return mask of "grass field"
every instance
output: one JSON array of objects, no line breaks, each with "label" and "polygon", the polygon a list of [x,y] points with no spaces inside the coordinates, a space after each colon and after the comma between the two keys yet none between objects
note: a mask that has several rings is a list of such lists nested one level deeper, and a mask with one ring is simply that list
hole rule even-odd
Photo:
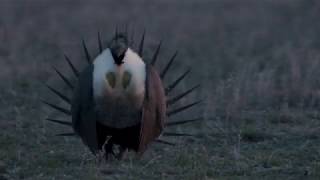
[{"label": "grass field", "polygon": [[[28,1],[10,0],[0,0],[0,180],[23,179],[49,179],[193,179],[320,179],[320,77],[320,3],[316,0],[211,0],[158,0],[86,1],[72,0],[66,1],[32,0]],[[100,31],[105,41],[111,37],[116,26],[123,27],[126,23],[135,31],[135,38],[139,39],[144,28],[147,32],[146,41],[146,59],[150,58],[159,40],[163,39],[164,47],[157,66],[160,70],[177,48],[180,54],[169,76],[165,80],[166,84],[190,66],[193,74],[184,83],[180,84],[175,94],[195,84],[202,83],[201,89],[181,101],[180,105],[198,98],[204,99],[203,103],[197,108],[172,118],[177,120],[189,117],[204,116],[205,120],[199,123],[180,126],[172,130],[179,132],[187,132],[196,135],[192,137],[171,138],[167,140],[177,143],[173,147],[154,143],[141,158],[130,152],[123,161],[114,160],[104,162],[93,156],[77,137],[56,137],[55,134],[67,132],[72,130],[46,121],[46,117],[66,118],[39,102],[42,98],[66,106],[46,89],[43,83],[47,83],[69,92],[50,66],[55,66],[72,76],[62,56],[67,53],[78,68],[83,68],[85,60],[81,45],[81,39],[85,39],[92,54],[97,55],[97,32]]]}]

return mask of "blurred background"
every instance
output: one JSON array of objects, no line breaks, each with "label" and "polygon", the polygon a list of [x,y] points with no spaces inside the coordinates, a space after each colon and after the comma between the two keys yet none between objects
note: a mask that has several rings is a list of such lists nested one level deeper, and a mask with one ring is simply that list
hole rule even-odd
[{"label": "blurred background", "polygon": [[[0,0],[0,167],[0,179],[183,179],[246,179],[250,177],[254,179],[282,177],[293,179],[308,177],[318,179],[320,175],[320,115],[318,111],[320,104],[320,2],[316,0],[226,0],[151,0],[87,1],[71,0],[65,1],[33,0],[28,1],[12,0]],[[92,55],[98,55],[97,33],[100,32],[105,43],[112,37],[116,26],[123,28],[127,23],[137,42],[141,39],[142,31],[146,28],[146,59],[151,58],[158,42],[163,39],[163,48],[157,66],[160,70],[175,51],[179,50],[178,58],[165,82],[170,82],[188,68],[192,66],[192,75],[177,88],[176,94],[190,87],[194,84],[201,83],[201,89],[181,101],[180,105],[201,98],[205,100],[199,107],[176,117],[176,119],[199,115],[204,117],[205,121],[192,125],[185,125],[175,129],[179,132],[186,132],[196,134],[191,138],[173,138],[173,142],[178,144],[173,147],[153,145],[141,159],[131,154],[123,161],[114,161],[110,163],[98,163],[79,139],[55,137],[54,134],[71,131],[69,129],[44,121],[46,117],[64,118],[39,102],[40,98],[63,104],[44,87],[43,82],[53,85],[62,90],[66,88],[52,69],[53,65],[72,77],[62,55],[67,54],[80,70],[84,67],[84,54],[82,49],[81,40],[85,40]]]}]

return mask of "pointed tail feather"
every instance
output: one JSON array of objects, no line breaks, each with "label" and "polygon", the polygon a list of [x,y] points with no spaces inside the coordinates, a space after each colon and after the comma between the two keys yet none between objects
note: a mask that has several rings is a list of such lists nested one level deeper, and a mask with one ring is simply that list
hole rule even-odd
[{"label": "pointed tail feather", "polygon": [[71,100],[66,96],[57,90],[50,86],[46,84],[45,84],[49,90],[53,91],[52,92],[58,96],[67,103],[70,104],[71,104]]},{"label": "pointed tail feather", "polygon": [[198,100],[200,101],[197,101],[193,103],[191,103],[187,105],[181,107],[170,111],[167,113],[167,117],[168,115],[169,117],[173,115],[188,109],[200,103],[201,101],[202,103],[202,100]]},{"label": "pointed tail feather", "polygon": [[46,100],[41,100],[43,103],[51,107],[52,108],[57,110],[65,114],[70,116],[71,115],[71,111],[67,109],[60,107],[51,103],[44,101]]},{"label": "pointed tail feather", "polygon": [[190,67],[187,71],[186,71],[178,78],[171,84],[166,88],[165,87],[165,91],[166,95],[170,93],[168,92],[170,92],[184,79],[191,71]]},{"label": "pointed tail feather", "polygon": [[186,91],[182,93],[181,94],[174,97],[168,100],[167,99],[167,104],[168,106],[173,104],[189,94],[200,87],[200,84],[197,85]]},{"label": "pointed tail feather", "polygon": [[114,37],[117,37],[119,34],[118,29],[118,25],[116,25],[115,29],[115,33]]},{"label": "pointed tail feather", "polygon": [[124,33],[127,38],[129,37],[128,27],[128,23],[126,23],[124,29]]},{"label": "pointed tail feather", "polygon": [[68,137],[72,136],[76,136],[76,134],[74,133],[62,133],[60,134],[56,134],[56,136],[68,136]]},{"label": "pointed tail feather", "polygon": [[84,52],[85,53],[86,59],[89,65],[90,63],[91,65],[91,57],[86,44],[83,38],[82,40],[82,44]]},{"label": "pointed tail feather", "polygon": [[67,62],[69,66],[73,72],[76,77],[79,77],[79,72],[72,63],[70,59],[67,55],[64,55],[65,59]]},{"label": "pointed tail feather", "polygon": [[175,144],[164,140],[158,139],[156,139],[155,142],[163,144],[168,145],[174,146]]},{"label": "pointed tail feather", "polygon": [[158,53],[159,54],[162,43],[162,41],[160,41],[154,54],[151,62],[151,65],[154,65],[156,62],[158,57]]},{"label": "pointed tail feather", "polygon": [[203,119],[203,117],[198,117],[200,118],[196,118],[187,120],[176,121],[168,122],[167,121],[166,126],[173,126],[185,124],[195,122],[202,121]]},{"label": "pointed tail feather", "polygon": [[144,45],[145,35],[146,31],[144,29],[142,37],[140,42],[139,49],[138,53],[141,58],[143,55]]},{"label": "pointed tail feather", "polygon": [[54,67],[53,68],[54,70],[59,76],[66,84],[67,86],[68,84],[69,88],[73,90],[74,88],[72,84],[68,79],[67,77],[62,74],[59,70]]},{"label": "pointed tail feather", "polygon": [[166,136],[195,136],[190,134],[184,133],[175,133],[169,132],[165,132],[161,135]]},{"label": "pointed tail feather", "polygon": [[134,46],[134,38],[135,32],[133,27],[132,29],[130,37],[131,35],[130,39],[128,36],[129,41],[129,44],[130,46]]},{"label": "pointed tail feather", "polygon": [[178,51],[176,51],[173,56],[172,56],[170,60],[165,67],[160,76],[162,80],[163,79],[164,79],[165,76],[167,72],[171,66],[178,53]]},{"label": "pointed tail feather", "polygon": [[72,126],[72,123],[70,122],[65,121],[61,120],[59,120],[47,118],[46,120],[59,124],[68,126]]},{"label": "pointed tail feather", "polygon": [[103,49],[101,37],[100,31],[98,31],[98,44],[99,52],[102,53]]}]

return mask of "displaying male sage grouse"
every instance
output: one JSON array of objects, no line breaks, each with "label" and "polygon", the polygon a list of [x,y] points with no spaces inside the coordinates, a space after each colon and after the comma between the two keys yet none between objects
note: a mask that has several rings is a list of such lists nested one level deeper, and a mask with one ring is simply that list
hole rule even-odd
[{"label": "displaying male sage grouse", "polygon": [[[70,80],[57,69],[55,71],[72,91],[71,99],[59,91],[48,85],[48,88],[66,102],[71,105],[71,110],[63,108],[57,105],[44,101],[44,103],[57,110],[72,117],[72,122],[48,118],[47,120],[64,125],[71,126],[75,133],[58,134],[61,136],[79,136],[85,145],[87,145],[94,155],[101,151],[105,152],[106,156],[111,155],[121,158],[124,152],[128,150],[133,150],[141,154],[145,151],[148,145],[152,142],[157,142],[170,145],[174,144],[159,138],[165,136],[189,136],[189,134],[176,133],[163,131],[166,126],[173,126],[198,121],[202,118],[196,118],[187,120],[173,121],[167,121],[168,117],[192,107],[201,101],[197,101],[176,109],[167,110],[173,104],[199,87],[199,84],[173,98],[167,99],[167,95],[190,73],[190,69],[180,75],[167,86],[163,85],[162,80],[166,75],[174,60],[177,54],[176,52],[164,68],[160,73],[154,68],[161,46],[161,41],[158,45],[150,62],[146,62],[142,57],[143,51],[145,32],[140,42],[138,52],[136,52],[130,47],[133,43],[128,41],[128,33],[116,33],[109,43],[107,49],[104,49],[99,33],[98,37],[99,54],[93,61],[84,42],[83,46],[88,64],[80,73],[67,56],[64,57],[77,79],[77,84],[72,84]],[[114,151],[114,145],[118,145],[120,150],[117,154]]]}]

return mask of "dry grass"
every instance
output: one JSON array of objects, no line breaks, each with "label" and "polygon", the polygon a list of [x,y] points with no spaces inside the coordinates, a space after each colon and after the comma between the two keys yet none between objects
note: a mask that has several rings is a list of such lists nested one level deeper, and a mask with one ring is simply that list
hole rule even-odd
[{"label": "dry grass", "polygon": [[[289,0],[275,1],[271,0],[255,1],[251,0],[201,1],[192,0],[184,1],[174,0],[148,1],[150,0],[124,1],[80,1],[56,2],[45,0],[35,0],[26,2],[2,0],[0,8],[0,130],[0,179],[246,179],[319,179],[320,161],[320,116],[318,111],[320,99],[320,45],[319,29],[320,2],[313,0]],[[66,52],[79,67],[83,66],[83,56],[81,46],[81,37],[87,41],[91,52],[97,54],[97,32],[101,31],[105,40],[110,37],[116,25],[122,25],[127,23],[135,27],[137,39],[145,26],[147,30],[147,56],[148,58],[159,40],[164,39],[165,45],[158,66],[162,67],[166,60],[178,47],[180,51],[178,60],[175,65],[175,71],[164,81],[168,82],[189,66],[193,67],[193,76],[179,86],[180,91],[200,82],[203,86],[200,91],[191,95],[180,104],[189,102],[198,97],[202,97],[206,100],[201,107],[187,114],[175,117],[175,119],[201,114],[205,116],[206,121],[195,125],[184,125],[176,129],[177,131],[195,133],[196,137],[186,139],[182,138],[172,139],[179,145],[172,147],[154,144],[141,159],[132,154],[120,162],[116,160],[106,163],[101,163],[90,154],[79,139],[54,137],[54,134],[71,130],[45,121],[46,116],[61,118],[60,115],[39,103],[39,97],[58,102],[39,82],[44,82],[65,88],[52,71],[50,65],[58,66],[65,72],[69,71],[62,59]]]}]

